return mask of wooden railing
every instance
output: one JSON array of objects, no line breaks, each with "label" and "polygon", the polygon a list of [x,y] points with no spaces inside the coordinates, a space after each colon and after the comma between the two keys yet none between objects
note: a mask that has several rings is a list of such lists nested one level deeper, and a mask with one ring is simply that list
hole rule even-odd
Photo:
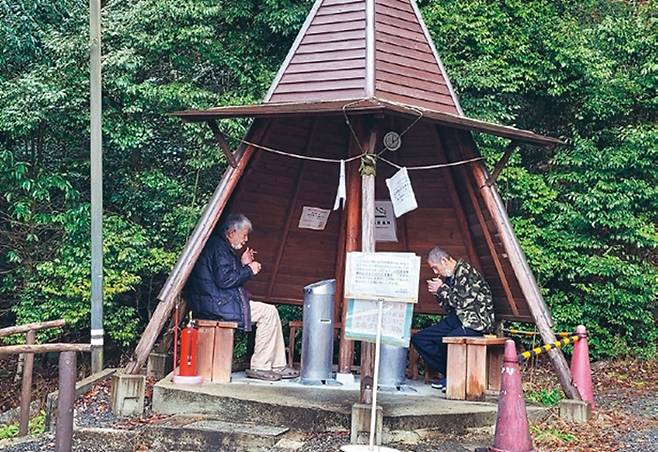
[{"label": "wooden railing", "polygon": [[26,345],[0,346],[0,355],[23,354],[23,370],[20,407],[19,436],[27,436],[30,412],[33,366],[35,353],[42,353],[59,352],[59,386],[58,409],[56,432],[56,448],[57,452],[71,450],[73,423],[73,407],[75,396],[76,368],[76,352],[90,352],[91,348],[90,344],[69,344],[65,343],[35,344],[36,332],[43,329],[63,327],[65,323],[64,319],[16,326],[0,329],[0,338],[17,334],[26,334]]}]

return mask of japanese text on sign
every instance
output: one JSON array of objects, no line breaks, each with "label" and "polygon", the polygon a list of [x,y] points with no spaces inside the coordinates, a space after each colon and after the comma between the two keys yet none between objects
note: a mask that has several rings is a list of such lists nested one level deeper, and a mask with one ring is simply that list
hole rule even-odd
[{"label": "japanese text on sign", "polygon": [[418,285],[420,269],[420,257],[412,253],[374,253],[352,252],[347,255],[345,283],[345,297],[366,300],[378,300],[416,303],[418,299]]},{"label": "japanese text on sign", "polygon": [[325,229],[330,212],[329,210],[319,208],[304,206],[303,209],[298,226],[298,228],[302,229],[323,230]]},{"label": "japanese text on sign", "polygon": [[391,201],[379,200],[375,200],[375,240],[378,242],[398,242],[396,231],[396,222],[393,210],[393,206]]},{"label": "japanese text on sign", "polygon": [[410,211],[415,210],[418,206],[408,173],[406,168],[402,167],[393,177],[386,179],[386,184],[388,188],[393,205],[395,216],[398,217]]},{"label": "japanese text on sign", "polygon": [[[413,304],[398,302],[386,302],[383,306],[381,342],[385,344],[403,347],[409,347],[411,325],[413,314]],[[378,302],[366,300],[349,300],[346,320],[345,337],[352,340],[359,340],[371,342],[375,342],[376,338],[378,314]]]}]

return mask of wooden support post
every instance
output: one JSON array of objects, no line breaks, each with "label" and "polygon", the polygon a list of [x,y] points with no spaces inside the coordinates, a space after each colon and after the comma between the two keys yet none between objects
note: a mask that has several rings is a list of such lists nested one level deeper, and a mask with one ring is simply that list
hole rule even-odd
[{"label": "wooden support post", "polygon": [[[212,232],[237,184],[246,168],[254,152],[254,146],[239,147],[236,158],[240,160],[236,168],[228,168],[210,200],[169,277],[165,283],[158,297],[161,301],[156,308],[136,347],[132,357],[125,370],[125,374],[136,374],[142,368],[174,306],[175,301],[181,291],[186,280],[203,248],[203,246]],[[269,130],[269,123],[255,122],[247,135],[253,135],[256,139],[267,138]]]},{"label": "wooden support post", "polygon": [[[362,252],[375,252],[375,237],[374,233],[375,225],[375,175],[361,175],[362,195],[362,215],[361,219],[362,233]],[[361,358],[360,403],[372,404],[373,389],[374,357],[375,349],[374,344],[369,342],[362,342],[361,349]],[[368,154],[374,154],[377,140],[377,129],[373,128],[370,132],[369,139],[365,152]]]},{"label": "wooden support post", "polygon": [[[21,395],[20,416],[19,437],[26,436],[28,433],[28,429],[30,414],[31,391],[33,370],[34,354],[30,353],[25,353],[24,358],[23,373]],[[27,331],[26,338],[26,345],[33,345],[35,342],[35,331]]]},{"label": "wooden support post", "polygon": [[[361,216],[361,178],[359,174],[359,162],[355,161],[347,164],[346,173],[346,188],[347,196],[345,210],[345,253],[342,260],[345,261],[346,253],[360,250]],[[354,359],[354,342],[344,337],[348,300],[344,297],[342,301],[341,322],[343,329],[339,346],[339,367],[338,372],[344,374],[350,374]],[[359,147],[350,134],[349,137],[350,143],[348,155],[351,157],[359,154]],[[345,262],[342,262],[342,272],[336,276],[340,279],[338,287],[341,287],[341,296],[343,295],[344,283]],[[356,124],[357,136],[362,136],[359,132],[363,129],[361,121]]]},{"label": "wooden support post", "polygon": [[55,441],[56,445],[55,450],[58,452],[68,452],[72,450],[72,443],[75,394],[76,372],[76,354],[72,351],[63,351],[59,357],[59,384],[56,432]]},{"label": "wooden support post", "polygon": [[237,161],[230,149],[230,147],[225,137],[222,133],[216,121],[212,120],[207,122],[208,125],[212,132],[214,137],[225,156],[227,160],[231,167],[236,168],[238,167]]},{"label": "wooden support post", "polygon": [[[555,338],[549,313],[542,297],[535,279],[512,229],[505,207],[495,187],[487,185],[488,173],[482,162],[476,162],[468,167],[473,175],[476,183],[480,188],[482,198],[493,219],[502,240],[503,246],[508,256],[512,267],[529,306],[531,312],[544,343],[552,343]],[[580,394],[571,381],[571,374],[566,360],[560,350],[556,348],[548,352],[559,378],[562,387],[567,397],[576,400],[581,400]],[[475,154],[475,144],[469,132],[456,132],[452,131],[447,133],[452,133],[461,150],[460,154],[464,158],[473,158]]]}]

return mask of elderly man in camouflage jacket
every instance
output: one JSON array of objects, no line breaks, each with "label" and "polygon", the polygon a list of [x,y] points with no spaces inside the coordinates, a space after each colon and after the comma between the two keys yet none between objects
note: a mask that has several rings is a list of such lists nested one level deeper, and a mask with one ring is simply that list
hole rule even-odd
[{"label": "elderly man in camouflage jacket", "polygon": [[[458,336],[479,336],[494,331],[494,312],[492,294],[489,286],[480,273],[468,263],[461,260],[456,260],[439,247],[434,247],[428,254],[427,263],[437,277],[427,281],[429,292],[435,295],[437,299],[447,311],[447,315],[440,322],[417,333],[411,339],[412,343],[424,360],[427,366],[442,373],[445,378],[446,372],[447,348],[443,341],[443,337]],[[432,387],[439,389],[445,389],[447,381],[443,378],[432,383]]]}]

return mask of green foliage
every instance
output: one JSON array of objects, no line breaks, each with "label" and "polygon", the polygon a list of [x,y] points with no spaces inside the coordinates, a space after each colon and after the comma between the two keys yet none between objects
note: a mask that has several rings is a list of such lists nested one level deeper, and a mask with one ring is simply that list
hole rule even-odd
[{"label": "green foliage", "polygon": [[[655,124],[658,65],[658,39],[655,1],[632,4],[615,1],[508,1],[497,3],[477,1],[423,1],[425,18],[468,115],[507,123],[561,137],[567,144],[554,150],[522,149],[503,172],[498,185],[507,203],[516,232],[551,309],[558,331],[569,331],[582,322],[588,327],[592,352],[595,357],[638,355],[646,358],[655,356],[658,331],[656,324],[658,281],[656,266],[658,207],[658,129]],[[480,148],[491,164],[501,155],[502,141],[484,137],[479,139]]]},{"label": "green foliage", "polygon": [[[46,415],[45,411],[40,411],[38,415],[29,420],[28,427],[28,434],[34,436],[44,433],[45,429],[45,421]],[[8,439],[17,437],[19,432],[19,426],[18,422],[13,424],[6,424],[0,427],[0,440]]]},{"label": "green foliage", "polygon": [[534,425],[530,427],[530,431],[534,440],[539,443],[544,442],[554,444],[556,441],[560,444],[565,445],[573,442],[578,438],[574,434],[555,428],[542,428]]},{"label": "green foliage", "polygon": [[[521,243],[554,316],[557,331],[571,330],[581,322],[588,327],[594,357],[633,354],[651,358],[656,352],[658,213],[658,131],[656,124],[658,57],[657,2],[624,2],[616,0],[544,0],[491,2],[483,0],[418,0],[421,10],[467,115],[561,137],[567,144],[552,150],[525,147],[514,155],[498,182]],[[118,347],[132,344],[152,310],[159,290],[226,164],[205,127],[184,124],[166,114],[176,110],[256,102],[266,91],[311,6],[312,0],[128,0],[103,3],[103,118],[105,230],[105,329]],[[0,3],[0,282],[0,324],[9,324],[66,317],[74,328],[40,337],[43,341],[58,335],[85,336],[89,322],[89,165],[87,3],[71,1],[18,0]],[[506,141],[481,135],[477,142],[490,165],[498,159]],[[223,121],[222,128],[234,143],[249,126],[246,121]],[[417,326],[432,321],[429,317],[415,320]],[[283,317],[296,314],[283,309]]]},{"label": "green foliage", "polygon": [[554,406],[558,404],[563,398],[563,394],[559,388],[554,388],[549,390],[545,389],[541,389],[536,391],[528,391],[524,394],[526,399],[532,402],[538,403],[544,406]]}]

